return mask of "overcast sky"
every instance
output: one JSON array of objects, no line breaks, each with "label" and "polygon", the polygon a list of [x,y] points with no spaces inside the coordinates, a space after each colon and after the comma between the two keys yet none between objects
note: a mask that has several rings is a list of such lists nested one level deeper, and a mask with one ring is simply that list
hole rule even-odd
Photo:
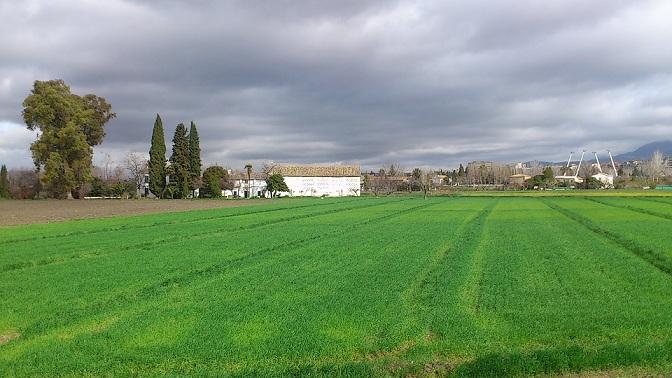
[{"label": "overcast sky", "polygon": [[0,161],[12,167],[32,165],[28,146],[36,135],[26,130],[21,117],[22,103],[35,80],[64,79],[76,94],[94,93],[109,100],[119,117],[107,125],[107,138],[95,150],[97,163],[107,154],[117,161],[128,151],[147,152],[155,113],[161,113],[169,140],[177,123],[193,120],[198,124],[204,161],[239,168],[246,162],[358,162],[369,169],[394,161],[405,167],[426,166],[447,168],[474,159],[507,161],[565,159],[569,151],[581,149],[625,152],[651,141],[672,139],[672,2],[599,0],[539,1],[362,1],[191,1],[20,1],[0,0]]}]

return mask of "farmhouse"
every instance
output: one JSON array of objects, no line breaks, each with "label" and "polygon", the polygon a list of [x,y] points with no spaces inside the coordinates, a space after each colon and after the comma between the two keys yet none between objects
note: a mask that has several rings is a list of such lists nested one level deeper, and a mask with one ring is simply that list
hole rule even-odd
[{"label": "farmhouse", "polygon": [[[330,196],[334,197],[347,196],[360,196],[361,178],[360,165],[331,165],[327,166],[313,165],[276,165],[271,167],[266,175],[277,174],[282,175],[290,191],[279,194],[287,196]],[[231,178],[233,186],[233,190],[227,190],[222,193],[226,196],[243,197],[271,197],[266,188],[265,175],[254,171],[250,176],[249,183],[246,172],[232,174]]]},{"label": "farmhouse", "polygon": [[271,174],[279,174],[283,176],[289,189],[289,195],[294,196],[360,196],[361,176],[360,165],[336,165],[324,166],[302,165],[279,165],[272,167]]},{"label": "farmhouse", "polygon": [[225,197],[240,197],[244,198],[257,197],[270,197],[270,194],[267,195],[266,190],[266,185],[265,176],[258,172],[251,172],[248,181],[248,176],[246,172],[230,172],[229,177],[232,184],[232,189],[222,191],[222,195]]}]

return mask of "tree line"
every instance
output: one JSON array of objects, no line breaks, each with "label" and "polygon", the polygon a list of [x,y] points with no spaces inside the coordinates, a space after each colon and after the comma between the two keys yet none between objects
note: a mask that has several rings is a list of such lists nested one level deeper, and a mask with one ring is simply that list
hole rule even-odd
[{"label": "tree line", "polygon": [[179,123],[176,127],[172,141],[172,152],[170,158],[166,160],[166,148],[162,118],[157,114],[152,133],[148,164],[149,190],[158,198],[186,198],[194,195],[195,190],[200,188],[202,183],[201,174],[202,164],[201,159],[200,140],[196,125],[192,120],[188,134],[184,123]]},{"label": "tree line", "polygon": [[[168,160],[162,119],[157,113],[152,132],[149,160],[136,153],[128,153],[123,166],[112,167],[109,156],[101,167],[93,165],[93,148],[101,143],[105,136],[105,125],[116,116],[111,105],[106,99],[93,94],[79,95],[72,93],[70,87],[61,80],[37,81],[34,84],[29,94],[23,101],[22,115],[27,128],[37,132],[37,137],[30,147],[35,169],[20,169],[11,171],[4,165],[0,166],[0,198],[10,198],[25,199],[46,196],[60,199],[69,198],[82,198],[86,195],[93,197],[134,197],[142,193],[146,173],[149,177],[149,192],[160,198],[185,198],[195,196],[197,190],[202,197],[219,197],[224,189],[233,189],[233,184],[228,177],[228,171],[219,166],[211,166],[202,171],[200,140],[196,124],[192,120],[188,130],[184,123],[178,124],[173,135],[171,153]],[[272,194],[289,190],[281,175],[267,175],[267,188]],[[249,164],[245,166],[248,176],[247,187],[253,166]]]}]

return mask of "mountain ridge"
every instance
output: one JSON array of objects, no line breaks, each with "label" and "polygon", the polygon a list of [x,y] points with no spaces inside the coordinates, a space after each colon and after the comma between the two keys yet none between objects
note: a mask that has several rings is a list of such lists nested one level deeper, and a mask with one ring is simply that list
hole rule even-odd
[{"label": "mountain ridge", "polygon": [[633,151],[617,155],[614,156],[614,159],[619,161],[642,160],[649,160],[655,151],[661,151],[664,156],[672,156],[672,140],[668,140],[666,141],[657,141],[645,144]]}]

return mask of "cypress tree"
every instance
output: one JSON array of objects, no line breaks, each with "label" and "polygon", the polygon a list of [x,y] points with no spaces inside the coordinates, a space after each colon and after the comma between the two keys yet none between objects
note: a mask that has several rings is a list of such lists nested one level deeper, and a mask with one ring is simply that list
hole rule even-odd
[{"label": "cypress tree", "polygon": [[9,187],[10,187],[8,177],[8,172],[6,167],[7,166],[3,164],[0,169],[0,198],[10,198],[10,194]]},{"label": "cypress tree", "polygon": [[157,114],[152,134],[150,151],[149,153],[150,157],[148,166],[149,174],[149,189],[156,197],[162,197],[165,189],[166,167],[166,149],[163,125],[159,114]]},{"label": "cypress tree", "polygon": [[198,132],[195,124],[192,120],[190,127],[189,136],[189,164],[190,180],[189,184],[192,191],[196,189],[200,186],[199,182],[201,175],[201,170],[202,166],[200,152],[201,154],[200,146],[200,142]]},{"label": "cypress tree", "polygon": [[169,177],[170,175],[170,184],[174,198],[186,198],[189,191],[190,173],[189,148],[189,141],[185,124],[179,123],[176,128],[173,139],[172,154],[170,158]]}]

